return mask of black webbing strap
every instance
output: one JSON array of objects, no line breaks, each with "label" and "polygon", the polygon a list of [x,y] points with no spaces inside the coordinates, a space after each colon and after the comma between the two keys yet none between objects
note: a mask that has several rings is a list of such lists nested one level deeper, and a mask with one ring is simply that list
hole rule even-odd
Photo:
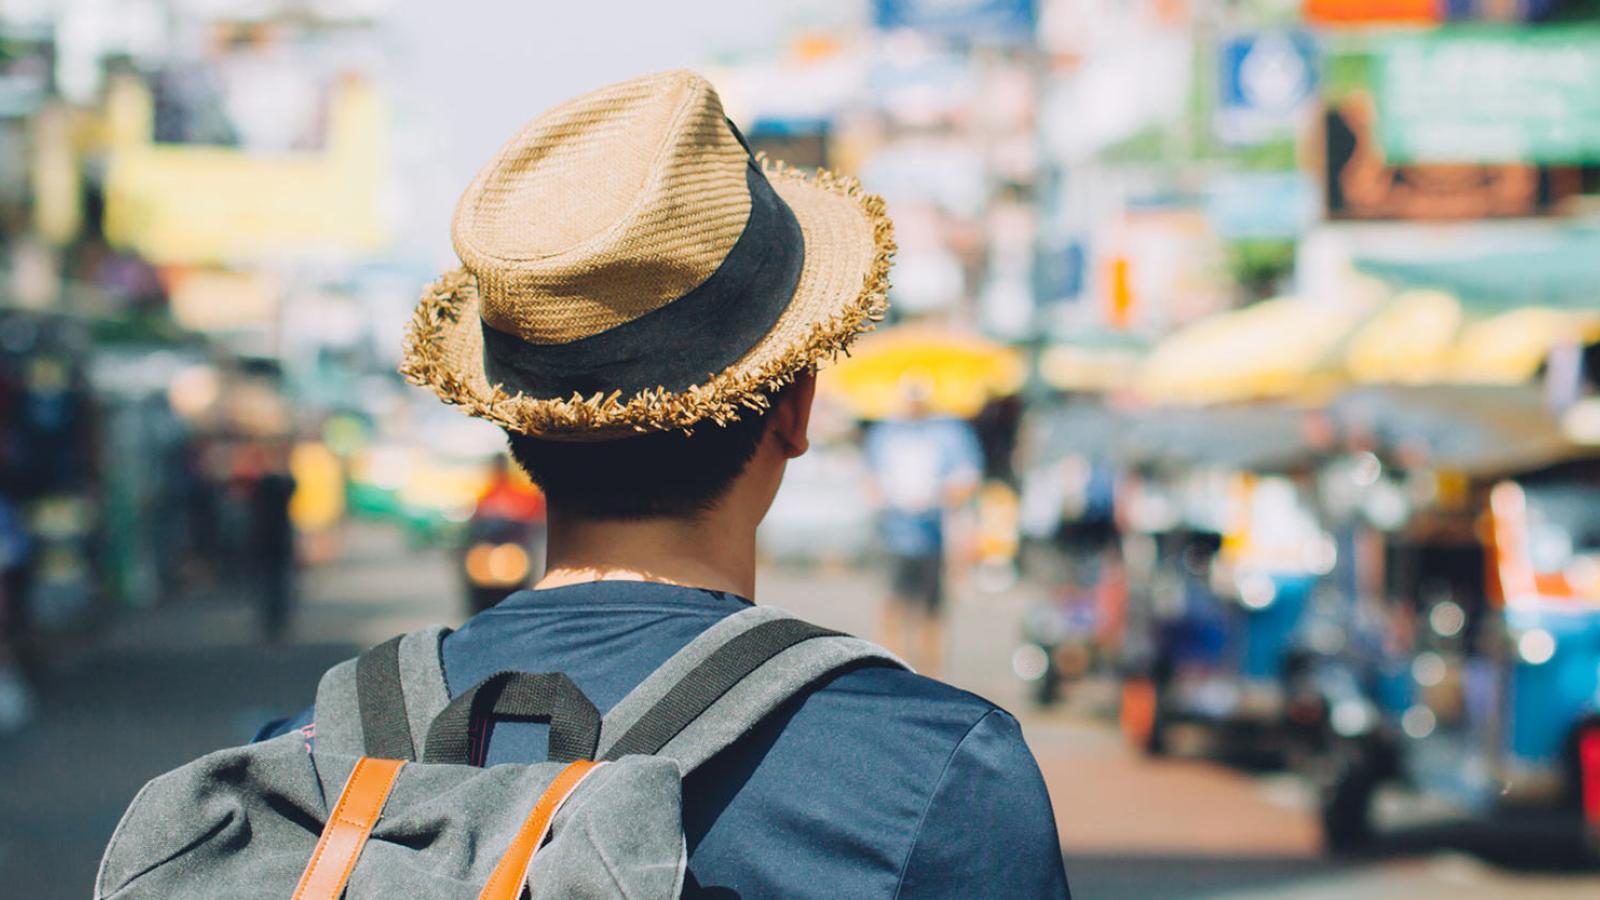
[{"label": "black webbing strap", "polygon": [[559,762],[593,759],[599,738],[601,719],[596,707],[564,673],[531,674],[503,670],[453,698],[431,724],[424,747],[422,762],[481,765],[486,751],[489,725],[495,717],[545,721],[550,725],[548,760]]},{"label": "black webbing strap", "polygon": [[806,640],[845,635],[795,619],[766,621],[735,637],[717,649],[670,689],[663,698],[640,717],[605,754],[605,760],[615,760],[630,754],[654,755],[737,684],[778,654]]},{"label": "black webbing strap", "polygon": [[397,637],[361,653],[356,664],[356,687],[365,756],[387,759],[414,760],[415,752],[399,669],[399,648],[402,637]]}]

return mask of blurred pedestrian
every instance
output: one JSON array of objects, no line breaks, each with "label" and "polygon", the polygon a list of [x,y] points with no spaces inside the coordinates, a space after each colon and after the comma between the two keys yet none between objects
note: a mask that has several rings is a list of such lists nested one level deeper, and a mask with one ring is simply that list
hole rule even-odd
[{"label": "blurred pedestrian", "polygon": [[931,387],[926,380],[910,376],[902,385],[903,415],[871,426],[864,444],[878,510],[879,537],[889,562],[890,596],[883,608],[882,637],[887,645],[909,659],[922,671],[935,675],[941,671],[944,653],[943,619],[947,560],[946,512],[969,500],[981,479],[982,453],[972,426],[963,420],[935,415],[931,403]]},{"label": "blurred pedestrian", "polygon": [[21,514],[4,496],[0,496],[0,734],[23,728],[32,717],[33,695],[22,668],[18,647],[20,639],[31,542]]},{"label": "blurred pedestrian", "polygon": [[[564,672],[601,713],[640,697],[630,693],[663,664],[758,621],[783,626],[758,637],[778,644],[730,643],[690,668],[690,676],[744,678],[776,669],[740,670],[741,660],[812,659],[797,642],[830,635],[755,605],[757,525],[767,513],[789,461],[806,452],[816,367],[884,313],[891,231],[880,201],[831,176],[818,178],[757,162],[705,79],[675,71],[603,89],[564,105],[521,131],[478,176],[457,208],[453,238],[464,265],[427,289],[408,341],[404,372],[451,402],[508,430],[512,455],[544,490],[548,505],[548,571],[532,590],[518,592],[438,641],[443,685],[454,696],[500,671]],[[840,666],[774,697],[754,724],[717,732],[712,765],[683,764],[684,896],[1063,897],[1068,891],[1048,794],[1014,717],[987,701],[906,669],[872,648],[873,664]],[[945,490],[970,481],[970,432],[932,421],[908,423],[907,464],[932,470]],[[540,762],[555,754],[556,731],[539,722],[503,721],[482,733],[476,759],[486,765]],[[361,723],[312,720],[311,709],[267,734],[312,733],[313,752]],[[689,696],[672,708],[712,717]],[[672,755],[674,744],[651,743],[643,752]]]},{"label": "blurred pedestrian", "polygon": [[294,591],[295,553],[295,535],[290,513],[290,503],[297,485],[288,470],[287,447],[276,444],[254,448],[252,461],[257,467],[248,489],[248,567],[254,581],[262,632],[268,641],[280,642],[287,633]]}]

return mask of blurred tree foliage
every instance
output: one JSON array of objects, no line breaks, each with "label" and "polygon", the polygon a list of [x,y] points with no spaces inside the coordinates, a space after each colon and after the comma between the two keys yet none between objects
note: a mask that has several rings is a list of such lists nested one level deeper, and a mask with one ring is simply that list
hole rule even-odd
[{"label": "blurred tree foliage", "polygon": [[1296,249],[1296,242],[1290,239],[1254,239],[1229,242],[1227,263],[1230,274],[1243,293],[1246,302],[1263,299],[1283,293],[1286,279],[1294,270]]}]

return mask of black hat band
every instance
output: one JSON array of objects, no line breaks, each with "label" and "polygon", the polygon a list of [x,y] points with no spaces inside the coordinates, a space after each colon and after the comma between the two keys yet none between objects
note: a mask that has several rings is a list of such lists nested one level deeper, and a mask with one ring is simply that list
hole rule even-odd
[{"label": "black hat band", "polygon": [[716,271],[697,287],[655,310],[585,338],[561,344],[533,344],[483,322],[485,372],[490,383],[500,385],[509,393],[541,398],[606,395],[618,390],[626,397],[659,387],[678,393],[732,366],[769,334],[793,297],[804,264],[804,237],[796,217],[752,159],[745,172],[751,201],[747,224]]}]

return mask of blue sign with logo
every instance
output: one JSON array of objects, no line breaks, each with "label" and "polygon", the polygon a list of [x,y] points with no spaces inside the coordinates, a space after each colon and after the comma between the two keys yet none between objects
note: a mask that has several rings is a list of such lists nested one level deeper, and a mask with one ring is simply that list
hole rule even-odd
[{"label": "blue sign with logo", "polygon": [[1292,131],[1298,117],[1316,96],[1319,82],[1319,59],[1316,41],[1308,32],[1296,30],[1278,30],[1239,34],[1223,39],[1218,47],[1218,106],[1216,123],[1219,137],[1231,143],[1254,143]]},{"label": "blue sign with logo", "polygon": [[874,25],[881,30],[910,29],[932,33],[957,40],[1024,42],[1033,40],[1038,14],[1038,0],[873,0]]}]

